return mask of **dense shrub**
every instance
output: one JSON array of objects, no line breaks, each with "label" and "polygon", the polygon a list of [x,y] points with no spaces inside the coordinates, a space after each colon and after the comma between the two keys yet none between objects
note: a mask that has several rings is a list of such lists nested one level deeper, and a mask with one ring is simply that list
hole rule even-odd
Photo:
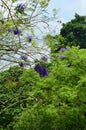
[{"label": "dense shrub", "polygon": [[[4,72],[0,73],[0,129],[3,130],[57,130],[86,130],[86,50],[74,47],[69,50],[66,49],[63,53],[60,49],[59,53],[54,53],[52,58],[51,56],[51,63],[48,63],[47,69],[49,70],[49,75],[46,77],[40,77],[40,75],[33,69],[35,68],[26,69],[22,67],[15,66]],[[64,59],[61,58],[62,55],[66,55]]]}]

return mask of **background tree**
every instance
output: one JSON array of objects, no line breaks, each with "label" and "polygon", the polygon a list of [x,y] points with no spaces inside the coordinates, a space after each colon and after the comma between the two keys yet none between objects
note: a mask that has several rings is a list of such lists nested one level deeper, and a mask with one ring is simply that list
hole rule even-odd
[{"label": "background tree", "polygon": [[80,46],[80,48],[86,48],[86,16],[81,16],[77,14],[75,14],[75,18],[71,20],[72,21],[65,23],[67,24],[64,24],[60,32],[60,33],[64,38],[64,45],[67,45],[72,46],[72,45],[76,46]]},{"label": "background tree", "polygon": [[86,48],[86,16],[81,16],[77,14],[75,14],[75,18],[71,20],[71,21],[64,24],[64,23],[61,22],[63,21],[56,21],[59,22],[62,26],[62,27],[60,31],[60,34],[54,35],[54,36],[50,34],[49,33],[46,37],[45,35],[45,41],[49,47],[50,47],[52,52],[58,52],[58,49],[59,51],[61,47],[63,47],[70,46],[68,47],[75,46],[80,46],[80,48]]}]

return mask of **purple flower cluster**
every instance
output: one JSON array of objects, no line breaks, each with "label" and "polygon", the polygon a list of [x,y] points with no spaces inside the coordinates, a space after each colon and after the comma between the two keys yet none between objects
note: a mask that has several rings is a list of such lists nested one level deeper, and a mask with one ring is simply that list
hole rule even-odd
[{"label": "purple flower cluster", "polygon": [[28,36],[28,41],[31,42],[32,40],[32,36]]},{"label": "purple flower cluster", "polygon": [[24,63],[20,62],[19,65],[20,67],[24,67]]},{"label": "purple flower cluster", "polygon": [[26,55],[22,55],[21,58],[22,60],[26,61],[27,60],[27,56]]},{"label": "purple flower cluster", "polygon": [[13,32],[13,30],[14,29],[10,28],[9,27],[8,32]]},{"label": "purple flower cluster", "polygon": [[65,55],[61,55],[60,57],[63,61],[66,57]]},{"label": "purple flower cluster", "polygon": [[22,31],[18,29],[15,29],[14,31],[13,29],[14,35],[19,35],[21,32]]},{"label": "purple flower cluster", "polygon": [[60,51],[63,52],[67,49],[65,48],[61,48]]},{"label": "purple flower cluster", "polygon": [[[25,61],[29,58],[25,55],[22,55],[21,58],[21,59]],[[24,67],[26,64],[27,63],[19,62],[19,66],[22,67]]]},{"label": "purple flower cluster", "polygon": [[66,48],[67,51],[70,51],[70,48]]},{"label": "purple flower cluster", "polygon": [[67,50],[68,51],[71,49],[69,48],[60,48],[60,51],[63,52]]},{"label": "purple flower cluster", "polygon": [[48,76],[48,71],[45,67],[38,64],[36,64],[34,68],[37,73],[40,73],[38,74],[42,77]]},{"label": "purple flower cluster", "polygon": [[4,24],[4,20],[0,20],[1,23]]},{"label": "purple flower cluster", "polygon": [[46,62],[48,61],[48,56],[43,56],[41,59]]},{"label": "purple flower cluster", "polygon": [[21,3],[22,4],[17,5],[16,10],[17,12],[22,13],[23,13],[26,8],[26,5]]}]

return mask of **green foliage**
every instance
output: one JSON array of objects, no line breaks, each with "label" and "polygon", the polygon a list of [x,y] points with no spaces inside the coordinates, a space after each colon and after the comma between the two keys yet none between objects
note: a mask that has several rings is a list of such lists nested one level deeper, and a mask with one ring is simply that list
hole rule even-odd
[{"label": "green foliage", "polygon": [[42,8],[44,8],[48,6],[50,0],[42,0],[39,2]]},{"label": "green foliage", "polygon": [[[51,48],[51,52],[50,63],[45,62],[41,59],[38,63],[42,64],[48,69],[49,75],[45,77],[40,77],[40,75],[35,71],[33,67],[27,69],[23,68],[23,64],[26,65],[24,62],[30,63],[30,61],[21,58],[22,54],[26,57],[31,55],[29,51],[34,52],[35,46],[38,50],[34,37],[35,37],[34,30],[36,26],[40,30],[38,27],[39,22],[46,23],[46,25],[49,21],[46,10],[49,0],[45,0],[39,1],[30,0],[26,3],[24,3],[28,5],[24,5],[21,3],[16,8],[14,6],[18,0],[11,0],[10,4],[7,0],[5,1],[1,0],[2,8],[2,12],[0,12],[0,26],[1,29],[0,34],[1,43],[0,44],[0,57],[2,60],[6,60],[11,62],[20,63],[22,67],[16,66],[12,67],[5,71],[0,73],[0,130],[60,130],[86,130],[86,49],[80,49],[77,47],[73,47],[68,50],[66,49],[63,53],[59,49],[65,45],[73,46],[74,45],[78,45],[82,48],[86,47],[85,43],[86,39],[85,37],[86,33],[86,17],[84,16],[75,15],[75,19],[72,20],[63,26],[61,30],[61,35],[56,36],[52,37],[51,35],[47,35],[46,40],[47,38],[47,44]],[[31,34],[32,39],[28,41],[28,36],[26,33],[27,29],[29,32],[27,33]],[[3,17],[3,12],[4,8],[7,14],[8,12],[7,16]],[[54,17],[56,13],[54,9]],[[32,54],[32,59],[34,57]],[[16,57],[20,57],[19,59]]]},{"label": "green foliage", "polygon": [[51,48],[51,52],[53,53],[54,52],[58,52],[60,48],[64,46],[65,40],[65,38],[61,35],[60,34],[58,35],[53,36],[49,34],[45,37],[45,41],[47,45]]},{"label": "green foliage", "polygon": [[[63,52],[59,51],[58,53],[54,53],[52,58],[51,56],[51,63],[47,66],[49,71],[49,76],[45,77],[41,77],[35,72],[33,68],[27,69],[25,69],[21,67],[16,66],[11,68],[10,69],[0,73],[0,129],[3,130],[35,130],[85,130],[86,128],[86,50],[84,49],[80,49],[77,47],[73,47],[68,51]],[[61,59],[61,55],[66,55],[65,59]]]},{"label": "green foliage", "polygon": [[75,19],[73,19],[65,24],[63,26],[60,31],[60,34],[58,35],[53,36],[49,34],[49,35],[46,36],[45,40],[48,46],[51,47],[52,52],[57,52],[59,49],[60,48],[63,46],[65,47],[66,46],[71,46],[69,47],[74,46],[80,46],[80,48],[86,48],[86,16],[81,16],[77,14],[75,14]]},{"label": "green foliage", "polygon": [[64,25],[61,30],[60,34],[64,37],[66,42],[64,42],[64,45],[67,45],[72,46],[72,45],[76,46],[80,46],[80,48],[86,48],[86,16],[81,16],[77,14],[75,14],[75,19],[73,19],[69,22],[65,24]]}]

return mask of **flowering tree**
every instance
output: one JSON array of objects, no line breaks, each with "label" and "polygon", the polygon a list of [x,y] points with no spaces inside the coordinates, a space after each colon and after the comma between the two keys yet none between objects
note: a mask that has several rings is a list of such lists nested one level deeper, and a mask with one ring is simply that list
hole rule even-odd
[{"label": "flowering tree", "polygon": [[[44,48],[41,47],[41,51],[40,52],[40,47],[35,43],[37,43],[36,41],[38,40],[36,34],[38,34],[39,31],[42,32],[41,28],[40,30],[40,25],[42,26],[46,25],[46,27],[50,27],[48,23],[50,19],[47,14],[49,14],[46,12],[46,8],[49,2],[49,0],[41,0],[43,1],[37,0],[27,0],[20,2],[22,1],[16,0],[9,0],[11,1],[5,0],[1,0],[0,5],[0,44],[0,61],[2,65],[2,61],[7,61],[5,62],[5,68],[8,64],[7,60],[10,63],[16,63],[20,65],[21,67],[34,64],[34,59],[35,59],[40,56],[44,56]],[[4,66],[1,66],[1,70]],[[40,35],[39,38],[40,40]],[[43,49],[43,53],[42,51]],[[45,50],[46,52],[46,49]]]}]

